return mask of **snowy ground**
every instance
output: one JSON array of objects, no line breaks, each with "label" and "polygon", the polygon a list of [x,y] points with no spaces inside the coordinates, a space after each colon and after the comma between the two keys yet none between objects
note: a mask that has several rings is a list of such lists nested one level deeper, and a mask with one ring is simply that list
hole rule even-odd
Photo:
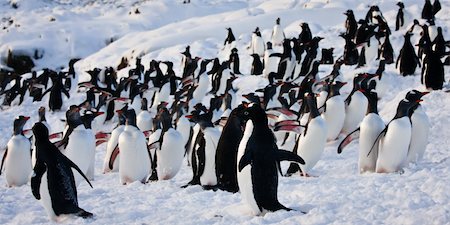
[{"label": "snowy ground", "polygon": [[[298,211],[268,213],[260,217],[252,216],[249,209],[241,203],[240,195],[219,191],[205,191],[198,186],[181,189],[191,178],[190,168],[186,164],[173,180],[146,184],[135,183],[122,187],[117,173],[103,175],[101,171],[106,145],[98,146],[96,157],[96,175],[92,190],[86,183],[79,186],[79,202],[81,207],[96,214],[94,220],[71,218],[63,222],[69,224],[93,223],[98,224],[319,224],[450,224],[450,159],[450,93],[435,91],[425,97],[423,105],[431,121],[430,138],[423,161],[406,168],[404,174],[357,174],[357,142],[350,144],[340,156],[336,152],[338,142],[328,143],[322,158],[311,173],[318,177],[306,178],[296,176],[288,178],[280,177],[278,196],[281,203]],[[371,1],[333,0],[212,0],[193,0],[190,5],[180,4],[181,0],[122,0],[118,1],[108,0],[97,1],[85,0],[14,0],[20,7],[13,10],[6,1],[0,2],[1,25],[9,27],[0,32],[0,53],[3,58],[9,48],[44,52],[44,58],[37,61],[37,68],[49,67],[54,69],[65,66],[70,58],[79,57],[84,58],[76,66],[80,82],[89,78],[83,71],[97,67],[118,65],[121,57],[134,58],[141,55],[145,67],[151,59],[172,60],[178,73],[181,56],[180,52],[190,43],[192,55],[207,58],[216,57],[226,35],[225,27],[231,27],[236,37],[241,60],[241,72],[249,74],[251,61],[247,47],[254,27],[260,26],[265,41],[269,41],[271,29],[276,18],[280,17],[287,36],[297,36],[300,31],[299,22],[308,22],[314,35],[325,37],[320,46],[324,48],[335,47],[334,57],[342,55],[344,40],[336,36],[343,31],[345,17],[342,13],[351,7],[355,12],[357,19],[364,17],[369,4],[378,3],[392,30],[391,42],[397,54],[402,44],[404,30],[397,32],[393,31],[396,12],[396,1],[386,0]],[[32,195],[29,185],[16,188],[5,188],[5,177],[0,176],[0,224],[46,224],[50,222],[43,208]],[[408,77],[399,77],[393,65],[388,65],[377,89],[381,98],[379,104],[380,114],[386,122],[394,116],[398,101],[403,98],[406,92],[414,88],[424,90],[420,83],[420,76]],[[11,134],[13,118],[20,114],[33,116],[27,127],[37,120],[37,108],[47,103],[46,99],[39,103],[25,102],[22,106],[10,108],[0,113],[0,146],[5,146]],[[450,39],[450,2],[441,0],[443,9],[437,16],[437,25],[443,27],[445,39]],[[46,115],[54,132],[62,130],[64,112]],[[342,73],[349,82],[358,71],[375,72],[376,64],[356,70],[352,67],[343,66]],[[404,1],[409,15],[419,16],[423,0]],[[72,89],[72,98],[64,104],[66,108],[73,103],[80,103],[85,95]],[[320,68],[322,75],[327,75],[331,67],[324,66]],[[446,67],[446,81],[450,79],[450,69]],[[112,125],[96,128],[109,131]],[[342,92],[348,93],[352,87],[345,87]],[[140,14],[133,13],[138,7]]]}]

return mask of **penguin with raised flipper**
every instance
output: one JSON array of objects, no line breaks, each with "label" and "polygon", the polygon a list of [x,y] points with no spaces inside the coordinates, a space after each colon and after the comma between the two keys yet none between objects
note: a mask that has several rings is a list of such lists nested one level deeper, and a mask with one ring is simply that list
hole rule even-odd
[{"label": "penguin with raised flipper", "polygon": [[264,110],[258,104],[254,104],[244,110],[243,115],[243,119],[248,120],[243,137],[239,146],[238,157],[238,183],[242,198],[251,209],[254,214],[260,214],[266,211],[291,210],[283,205],[278,201],[277,193],[278,185],[279,162],[287,160],[304,164],[303,159],[294,153],[278,149],[273,133],[268,126],[267,116]]},{"label": "penguin with raised flipper", "polygon": [[18,116],[14,121],[14,131],[13,135],[9,141],[8,141],[6,149],[4,153],[0,167],[0,176],[4,167],[4,172],[6,183],[8,187],[20,186],[26,184],[29,180],[31,173],[31,159],[30,155],[31,147],[30,140],[24,136],[23,128],[26,123],[30,117]]},{"label": "penguin with raised flipper", "polygon": [[37,160],[34,169],[34,173],[31,179],[31,187],[33,195],[36,199],[40,200],[51,219],[56,221],[61,215],[68,214],[72,214],[84,218],[92,218],[93,214],[84,210],[78,206],[77,191],[75,183],[74,175],[71,168],[72,168],[82,175],[91,187],[92,186],[86,177],[78,166],[59,151],[57,147],[52,144],[48,139],[49,135],[48,130],[44,124],[40,123],[36,123],[33,128],[33,132],[36,139]]}]

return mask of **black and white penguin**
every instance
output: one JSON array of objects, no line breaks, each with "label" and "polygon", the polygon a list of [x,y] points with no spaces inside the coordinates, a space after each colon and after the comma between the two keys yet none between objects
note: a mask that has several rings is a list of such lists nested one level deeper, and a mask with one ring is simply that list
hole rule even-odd
[{"label": "black and white penguin", "polygon": [[143,132],[152,130],[153,126],[153,116],[151,112],[149,112],[148,107],[148,102],[146,98],[142,98],[141,101],[141,111],[137,116],[137,127]]},{"label": "black and white penguin", "polygon": [[243,111],[243,119],[248,120],[246,126],[244,134],[239,146],[238,155],[238,183],[242,198],[249,206],[254,214],[260,214],[267,210],[269,211],[286,210],[291,210],[283,205],[278,201],[278,182],[279,162],[287,160],[304,164],[303,159],[294,153],[278,149],[273,133],[269,127],[266,113],[258,104],[254,104]]},{"label": "black and white penguin", "polygon": [[380,46],[379,45],[379,50],[378,59],[384,60],[385,65],[386,64],[390,64],[394,63],[394,51],[390,41],[390,37],[388,33],[385,32],[383,38],[379,38],[384,40]]},{"label": "black and white penguin", "polygon": [[430,92],[421,92],[416,90],[412,90],[407,93],[405,97],[406,100],[411,101],[420,102],[411,108],[410,113],[410,117],[412,126],[411,137],[411,144],[410,142],[407,158],[408,162],[417,162],[421,160],[427,147],[430,128],[430,123],[429,118],[420,104],[421,98]]},{"label": "black and white penguin", "polygon": [[224,46],[228,45],[232,45],[230,44],[236,41],[236,39],[233,33],[231,28],[226,28],[228,32],[227,35],[227,36],[224,42]]},{"label": "black and white penguin", "polygon": [[234,74],[241,74],[240,69],[240,61],[238,52],[237,48],[233,48],[231,51],[231,53],[229,59],[229,65],[232,70]]},{"label": "black and white penguin", "polygon": [[59,111],[61,108],[63,103],[62,94],[63,93],[65,94],[67,98],[71,98],[69,92],[65,89],[63,84],[62,81],[62,75],[55,72],[51,73],[52,86],[51,88],[45,91],[41,96],[45,96],[45,94],[50,93],[49,104],[49,109],[52,111]]},{"label": "black and white penguin", "polygon": [[421,18],[426,20],[430,20],[434,19],[433,6],[430,0],[425,0],[425,2],[422,9]]},{"label": "black and white penguin", "polygon": [[253,59],[253,60],[251,68],[251,75],[261,75],[263,72],[264,67],[262,62],[261,61],[260,56],[257,54],[253,54],[251,55]]},{"label": "black and white penguin", "polygon": [[280,46],[282,45],[285,38],[285,35],[283,29],[280,24],[280,18],[278,18],[277,17],[276,22],[273,28],[271,37],[271,41],[273,45]]},{"label": "black and white penguin", "polygon": [[396,22],[395,31],[397,31],[404,26],[405,22],[404,13],[403,11],[405,7],[403,3],[402,2],[398,2],[397,5],[399,8],[396,17]]},{"label": "black and white penguin", "polygon": [[[38,114],[39,118],[38,122],[40,122],[44,124],[47,128],[49,131],[50,134],[51,132],[51,128],[49,124],[47,123],[45,114],[46,110],[45,107],[40,107],[38,110]],[[31,147],[32,149],[32,166],[34,166],[36,161],[36,152],[34,142],[34,137],[32,137],[32,143],[33,143]]]},{"label": "black and white penguin", "polygon": [[251,53],[259,55],[261,57],[265,56],[264,55],[265,49],[265,43],[261,35],[261,33],[259,29],[259,27],[257,27],[253,33],[252,35],[252,39],[249,48],[251,49]]},{"label": "black and white penguin", "polygon": [[34,173],[31,179],[31,187],[33,195],[36,199],[40,200],[50,218],[56,221],[64,214],[73,214],[80,217],[89,218],[93,217],[92,213],[86,211],[78,206],[77,191],[74,175],[71,169],[72,168],[82,175],[91,187],[92,186],[87,178],[78,166],[59,151],[57,147],[50,142],[48,138],[49,136],[48,130],[44,124],[38,122],[33,127],[33,132],[36,139],[37,160],[34,169]]},{"label": "black and white penguin", "polygon": [[126,115],[125,111],[128,110],[125,108],[117,111],[119,121],[118,124],[111,133],[110,137],[107,144],[103,167],[103,173],[107,173],[112,171],[114,172],[118,171],[119,167],[120,158],[119,155],[119,151],[118,142],[120,134],[124,131],[126,122]]},{"label": "black and white penguin", "polygon": [[13,135],[7,144],[2,160],[0,167],[0,176],[2,173],[3,167],[4,165],[4,172],[6,183],[8,187],[20,186],[26,184],[29,180],[31,173],[32,167],[30,154],[31,152],[31,144],[29,139],[25,137],[23,132],[23,128],[26,123],[31,117],[19,116],[14,120],[14,130]]},{"label": "black and white penguin", "polygon": [[324,105],[324,110],[322,114],[322,118],[326,121],[327,125],[327,140],[330,141],[337,139],[344,125],[345,117],[345,105],[344,100],[340,94],[340,89],[347,83],[345,82],[336,81],[336,82],[330,85],[330,91],[328,95],[327,99]]},{"label": "black and white penguin", "polygon": [[349,35],[348,36],[350,39],[351,40],[355,38],[356,32],[358,27],[357,22],[354,15],[352,10],[349,9],[343,14],[347,16],[345,23],[345,26],[346,30],[345,35]]},{"label": "black and white penguin", "polygon": [[138,129],[136,123],[136,114],[134,109],[126,110],[126,124],[123,132],[119,135],[118,146],[120,150],[120,156],[119,169],[120,183],[125,185],[137,181],[144,183],[146,182],[151,169],[151,164],[150,155],[147,148],[147,142],[143,132]]},{"label": "black and white penguin", "polygon": [[351,36],[347,34],[341,34],[339,36],[345,39],[345,43],[343,57],[343,61],[345,65],[356,65],[358,62],[359,55],[358,50],[356,45],[353,41]]},{"label": "black and white penguin", "polygon": [[345,100],[345,117],[344,124],[342,129],[342,133],[348,134],[354,130],[359,127],[359,123],[362,121],[365,116],[367,109],[368,105],[368,101],[364,93],[366,91],[361,88],[361,82],[369,76],[365,73],[360,73],[355,76],[353,80],[353,88],[351,92]]},{"label": "black and white penguin", "polygon": [[418,45],[424,49],[424,54],[425,56],[423,60],[423,64],[421,76],[421,80],[427,89],[438,90],[442,89],[445,81],[445,77],[444,66],[441,60],[441,58],[436,52],[431,49],[431,45],[428,43],[424,45]]},{"label": "black and white penguin", "polygon": [[218,187],[223,190],[235,193],[239,190],[237,179],[237,155],[239,144],[242,138],[244,131],[245,122],[242,117],[242,114],[244,110],[244,107],[241,103],[237,108],[233,109],[229,116],[225,125],[222,130],[220,138],[218,142],[216,153],[216,173],[218,181]]},{"label": "black and white penguin", "polygon": [[397,112],[394,118],[389,123],[379,136],[379,149],[376,167],[376,173],[383,173],[400,172],[407,162],[407,156],[411,138],[411,122],[409,116],[411,108],[419,103],[417,101],[401,100],[397,108]]},{"label": "black and white penguin", "polygon": [[264,77],[268,77],[269,74],[278,71],[278,67],[279,59],[278,57],[270,57],[270,55],[274,53],[271,42],[267,42],[266,45],[267,47],[265,51],[263,60],[264,68],[263,73]]},{"label": "black and white penguin", "polygon": [[412,33],[408,32],[404,34],[404,43],[396,62],[396,68],[398,68],[401,75],[405,76],[414,74],[416,69],[417,65],[421,66],[420,65],[419,59],[415,52],[414,48],[411,43],[410,36],[411,38]]}]

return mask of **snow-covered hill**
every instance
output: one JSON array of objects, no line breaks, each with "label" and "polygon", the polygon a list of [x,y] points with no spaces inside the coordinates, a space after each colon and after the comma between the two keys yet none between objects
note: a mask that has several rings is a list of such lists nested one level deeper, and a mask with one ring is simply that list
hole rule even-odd
[{"label": "snow-covered hill", "polygon": [[[275,19],[279,16],[287,37],[299,35],[301,22],[308,22],[313,34],[325,38],[320,44],[321,48],[334,48],[335,59],[343,53],[344,40],[337,35],[344,31],[345,11],[353,8],[357,19],[365,17],[369,5],[377,3],[392,29],[391,41],[397,57],[402,44],[405,30],[393,31],[397,9],[396,1],[386,0],[369,1],[339,0],[192,0],[190,4],[181,4],[182,0],[98,0],[11,0],[0,3],[1,26],[5,28],[0,33],[0,62],[5,59],[8,48],[33,53],[36,49],[43,54],[43,58],[35,61],[37,70],[48,67],[56,70],[66,66],[70,58],[83,58],[75,66],[80,82],[90,79],[85,71],[95,67],[118,66],[122,57],[127,57],[133,66],[136,57],[142,57],[142,64],[147,67],[151,59],[174,61],[175,72],[180,73],[181,51],[190,44],[193,57],[212,58],[218,55],[223,59],[229,56],[221,53],[226,33],[225,27],[231,27],[237,39],[242,73],[249,74],[251,62],[250,51],[246,49],[251,39],[251,33],[258,25],[265,41],[269,41]],[[280,177],[278,194],[281,203],[296,210],[291,212],[280,211],[257,217],[251,215],[249,208],[241,203],[240,195],[221,191],[205,191],[199,186],[179,188],[191,179],[191,171],[185,162],[175,179],[146,184],[136,183],[126,186],[120,185],[118,173],[101,174],[106,145],[98,146],[96,154],[96,172],[92,190],[85,182],[78,189],[80,207],[95,214],[95,220],[69,218],[63,223],[72,224],[315,224],[450,224],[450,159],[450,94],[442,91],[434,91],[425,97],[422,104],[431,121],[430,136],[424,159],[419,163],[409,165],[403,174],[359,174],[357,170],[358,142],[351,143],[340,156],[336,152],[338,142],[328,143],[323,156],[311,173],[317,177]],[[16,188],[6,188],[4,176],[0,176],[0,224],[46,224],[50,222],[44,209],[33,196],[29,185]],[[379,106],[380,114],[387,123],[394,115],[398,103],[410,89],[426,90],[420,83],[420,71],[416,70],[416,76],[401,77],[393,64],[386,66],[386,71],[377,88],[380,98]],[[30,128],[37,119],[38,106],[47,106],[48,96],[41,102],[26,101],[20,106],[15,106],[0,112],[0,156],[12,132],[12,120],[19,114],[32,116],[25,128]],[[442,10],[437,15],[436,25],[443,28],[444,37],[450,40],[450,2],[441,0]],[[378,68],[375,64],[357,69],[352,66],[343,66],[341,70],[346,80],[350,81],[357,72],[373,72]],[[410,18],[419,18],[423,0],[409,0],[404,2]],[[237,84],[243,93],[260,88],[261,80],[242,78]],[[63,130],[64,111],[47,115],[54,132]],[[63,108],[82,102],[86,96],[73,88],[70,99],[64,102]],[[332,67],[320,66],[320,76],[327,75]],[[110,131],[113,123],[96,129]],[[344,95],[350,93],[351,87],[347,86],[341,91]],[[446,82],[450,79],[450,67],[446,67]],[[128,70],[119,70],[119,76],[127,76]]]}]

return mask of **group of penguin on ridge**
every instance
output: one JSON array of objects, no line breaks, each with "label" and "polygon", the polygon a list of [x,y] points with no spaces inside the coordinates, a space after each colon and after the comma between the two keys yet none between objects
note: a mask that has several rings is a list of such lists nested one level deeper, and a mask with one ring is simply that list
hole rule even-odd
[{"label": "group of penguin on ridge", "polygon": [[[173,62],[151,60],[147,71],[137,57],[135,68],[130,68],[124,59],[117,68],[94,69],[89,71],[90,81],[79,83],[79,90],[86,90],[86,100],[78,105],[71,105],[66,112],[66,127],[64,132],[52,133],[45,117],[45,107],[39,108],[39,121],[32,127],[33,135],[23,128],[29,117],[19,116],[14,121],[14,132],[2,159],[1,168],[8,186],[25,185],[31,179],[32,194],[40,200],[53,220],[64,214],[73,214],[86,218],[94,215],[78,207],[77,186],[85,179],[89,184],[94,178],[95,147],[106,142],[106,152],[103,168],[103,173],[118,172],[121,184],[171,179],[179,172],[185,156],[193,173],[192,179],[184,186],[201,185],[206,189],[240,192],[243,199],[255,214],[282,209],[290,210],[277,200],[278,175],[281,161],[291,161],[286,176],[296,173],[306,176],[320,159],[327,142],[337,140],[342,134],[346,135],[338,148],[338,154],[353,140],[359,137],[359,172],[399,172],[410,162],[417,162],[423,155],[428,141],[429,119],[420,104],[421,98],[428,93],[412,90],[399,102],[395,117],[386,125],[378,114],[376,84],[381,79],[385,64],[393,63],[393,57],[389,57],[389,27],[377,6],[371,6],[365,20],[360,20],[359,27],[352,22],[352,10],[347,10],[346,32],[341,35],[345,40],[344,54],[334,62],[332,54],[322,54],[322,60],[317,60],[319,43],[323,38],[313,36],[307,23],[301,23],[301,32],[298,38],[286,39],[279,17],[273,29],[271,42],[265,44],[257,27],[248,48],[253,58],[251,73],[269,81],[268,86],[242,96],[245,100],[239,103],[233,81],[246,75],[240,73],[239,56],[235,38],[230,27],[224,45],[224,51],[229,51],[229,60],[192,58],[189,45],[182,54],[182,75],[178,77],[173,68]],[[40,101],[46,92],[50,92],[49,109],[56,112],[62,108],[62,93],[70,97],[71,81],[76,76],[72,60],[68,72],[56,72],[46,69],[39,77],[34,71],[29,79],[15,78],[13,84],[2,85],[2,91],[5,95],[4,102],[10,105],[17,99]],[[431,26],[421,25],[423,32],[418,46],[423,58],[406,57],[405,54],[415,54],[415,50],[408,38],[418,22],[405,34],[405,44],[399,56],[400,73],[410,66],[405,60],[422,60],[422,73],[426,88],[442,89],[443,77],[435,76],[443,65],[429,61],[439,52],[442,30],[432,39],[429,31],[434,25],[434,16],[439,10],[434,6],[433,18],[427,18]],[[345,99],[339,92],[345,84],[340,69],[343,64],[363,66],[372,61],[379,61],[379,69],[374,73],[358,73],[353,80],[353,89]],[[335,63],[329,76],[319,77],[319,65]],[[116,121],[118,125],[110,132],[100,131],[99,126]],[[117,80],[117,73],[128,68],[128,76]],[[397,16],[399,30],[404,24],[404,20]],[[404,5],[399,3],[399,15],[403,15]],[[49,77],[53,86],[45,91]],[[379,56],[370,55],[375,47]],[[161,63],[166,66],[165,72],[160,68]],[[379,39],[383,41],[378,50]]]}]

